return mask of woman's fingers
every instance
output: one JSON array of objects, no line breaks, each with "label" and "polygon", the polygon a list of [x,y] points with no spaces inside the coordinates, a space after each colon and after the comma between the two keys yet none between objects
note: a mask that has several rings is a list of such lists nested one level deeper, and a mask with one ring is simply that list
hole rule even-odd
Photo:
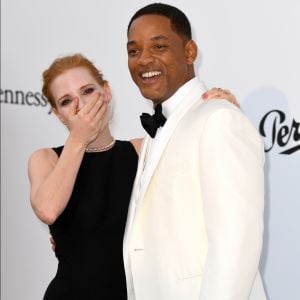
[{"label": "woman's fingers", "polygon": [[103,95],[98,92],[96,92],[93,96],[93,98],[91,95],[91,98],[82,108],[78,113],[80,113],[82,115],[89,114],[89,113],[93,108],[96,104],[98,100],[99,101],[103,102]]},{"label": "woman's fingers", "polygon": [[97,112],[95,116],[95,120],[98,124],[100,123],[102,127],[104,121],[104,124],[107,119],[108,109],[108,103],[104,102],[100,108]]},{"label": "woman's fingers", "polygon": [[78,97],[75,97],[70,106],[69,114],[69,118],[72,117],[77,114],[78,109],[79,101]]},{"label": "woman's fingers", "polygon": [[93,106],[91,108],[89,112],[88,111],[88,115],[91,117],[89,118],[95,118],[95,117],[99,111],[102,107],[107,105],[102,95],[100,95],[100,96]]},{"label": "woman's fingers", "polygon": [[212,99],[224,99],[230,102],[238,107],[240,107],[240,106],[234,95],[227,89],[215,88],[213,88],[211,89],[202,95],[202,98],[206,101]]}]

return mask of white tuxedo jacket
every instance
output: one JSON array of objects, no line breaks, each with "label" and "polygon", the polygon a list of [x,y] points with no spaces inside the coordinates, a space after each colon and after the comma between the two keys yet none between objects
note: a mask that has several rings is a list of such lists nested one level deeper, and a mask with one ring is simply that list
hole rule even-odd
[{"label": "white tuxedo jacket", "polygon": [[150,167],[150,171],[140,191],[140,177],[143,170],[147,144],[150,137],[146,138],[141,152],[137,174],[129,209],[124,241],[124,258],[129,300],[266,300],[258,269],[259,260],[262,246],[263,226],[264,176],[263,172],[264,152],[262,142],[257,132],[240,110],[226,101],[218,100],[203,102],[200,98],[204,91],[204,87],[200,83],[187,94],[187,101],[180,105],[167,121],[161,132],[162,138],[157,156]]}]

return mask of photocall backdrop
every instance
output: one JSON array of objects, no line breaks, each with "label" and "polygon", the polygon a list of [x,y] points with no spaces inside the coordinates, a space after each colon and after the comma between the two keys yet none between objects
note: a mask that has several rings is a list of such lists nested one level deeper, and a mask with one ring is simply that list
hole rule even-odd
[{"label": "photocall backdrop", "polygon": [[[143,99],[131,79],[127,68],[126,33],[128,21],[135,11],[151,1],[53,0],[49,1],[31,0],[26,1],[1,0],[1,9],[1,203],[1,300],[40,300],[48,284],[55,274],[57,262],[49,242],[48,228],[37,219],[30,206],[27,167],[28,156],[37,148],[57,146],[64,143],[68,133],[53,114],[49,114],[49,106],[41,94],[41,74],[56,57],[79,52],[91,59],[101,69],[112,88],[114,105],[113,128],[114,136],[119,139],[127,139],[144,135],[138,117],[141,112],[150,110],[150,103]],[[261,262],[261,269],[269,300],[289,300],[300,299],[299,279],[300,261],[300,220],[299,177],[300,155],[300,106],[299,102],[300,4],[299,0],[255,0],[249,1],[229,0],[225,1],[211,0],[192,1],[188,0],[165,2],[177,6],[184,11],[191,21],[194,36],[199,48],[199,55],[196,66],[198,76],[210,87],[222,87],[231,89],[240,102],[242,109],[261,133],[266,149],[266,197],[264,247]]]}]

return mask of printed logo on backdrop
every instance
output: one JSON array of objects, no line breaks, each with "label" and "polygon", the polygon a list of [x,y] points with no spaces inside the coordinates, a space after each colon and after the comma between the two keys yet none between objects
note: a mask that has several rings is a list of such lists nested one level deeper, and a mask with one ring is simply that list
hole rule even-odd
[{"label": "printed logo on backdrop", "polygon": [[[46,98],[39,92],[27,91],[17,90],[3,89],[5,90],[0,89],[0,103],[6,104],[17,105],[23,105],[33,107],[45,107],[49,106],[49,104]],[[50,114],[51,112],[52,111],[47,112]]]},{"label": "printed logo on backdrop", "polygon": [[300,123],[295,120],[296,119],[289,120],[284,112],[278,109],[274,109],[266,113],[262,118],[259,124],[259,131],[261,135],[265,138],[265,152],[270,152],[276,145],[280,150],[279,154],[284,154],[289,155],[294,153],[300,150]]},{"label": "printed logo on backdrop", "polygon": [[251,92],[244,100],[242,104],[242,109],[259,131],[264,140],[265,148],[265,153],[285,155],[292,155],[300,152],[300,121],[295,119],[295,114],[291,113],[291,107],[295,108],[299,106],[291,105],[289,97],[286,91],[273,87],[258,87]]},{"label": "printed logo on backdrop", "polygon": [[[300,123],[294,119],[288,118],[286,113],[281,109],[271,109],[266,112],[258,122],[259,133],[263,136],[265,143],[265,152],[277,151],[280,154],[290,155],[300,150]],[[23,105],[34,107],[50,107],[49,103],[42,93],[38,92],[5,89],[5,90],[0,89],[0,104]],[[260,110],[263,102],[260,101],[265,99],[258,99],[266,95],[266,89],[262,94],[262,89],[258,93],[253,93],[249,98],[251,101],[251,106],[253,109],[253,100],[260,100],[256,103],[255,107]],[[279,96],[278,91],[274,95],[274,88],[272,96],[269,89],[268,92],[268,98],[273,100]],[[257,116],[257,111],[255,112],[248,111],[248,116],[255,115]],[[47,114],[51,114],[51,109],[49,109]],[[247,107],[243,106],[247,112]],[[246,102],[244,106],[248,106]]]}]

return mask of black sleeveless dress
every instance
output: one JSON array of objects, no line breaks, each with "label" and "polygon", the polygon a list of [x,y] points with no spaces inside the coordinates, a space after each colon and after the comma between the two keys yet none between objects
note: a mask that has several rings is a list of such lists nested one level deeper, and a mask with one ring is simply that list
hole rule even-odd
[{"label": "black sleeveless dress", "polygon": [[[64,211],[55,222],[49,227],[56,244],[55,252],[59,262],[56,276],[51,282],[45,293],[44,300],[106,300],[110,299],[123,300],[127,299],[125,274],[123,263],[122,245],[129,201],[136,172],[138,158],[134,148],[130,142],[124,141],[116,141],[114,147],[107,151],[94,153],[85,153],[79,171],[70,200]],[[58,147],[53,150],[59,155],[64,147]]]}]

